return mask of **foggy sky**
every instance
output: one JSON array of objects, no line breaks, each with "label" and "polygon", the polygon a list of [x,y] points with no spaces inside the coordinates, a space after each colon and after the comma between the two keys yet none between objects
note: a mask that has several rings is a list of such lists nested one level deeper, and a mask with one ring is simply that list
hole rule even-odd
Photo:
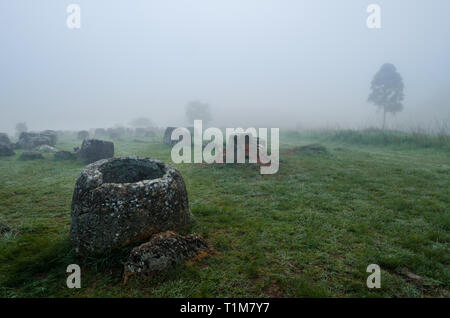
[{"label": "foggy sky", "polygon": [[[393,63],[403,77],[405,85],[404,111],[396,116],[395,122],[389,115],[388,123],[428,124],[436,119],[450,118],[450,0],[398,0],[394,1],[332,0],[311,1],[291,0],[193,0],[89,1],[85,0],[57,1],[31,1],[15,0],[0,2],[0,132],[13,133],[15,124],[20,121],[27,122],[29,130],[54,129],[83,129],[126,124],[136,117],[150,117],[158,126],[186,124],[183,112],[188,101],[198,100],[212,104],[213,125],[234,127],[240,125],[250,125],[262,127],[307,127],[325,126],[360,127],[380,124],[381,116],[367,100],[372,77],[383,63]],[[66,6],[77,2],[81,7],[81,29],[69,30],[66,25]],[[381,5],[382,30],[367,29],[367,7],[371,2]]]}]

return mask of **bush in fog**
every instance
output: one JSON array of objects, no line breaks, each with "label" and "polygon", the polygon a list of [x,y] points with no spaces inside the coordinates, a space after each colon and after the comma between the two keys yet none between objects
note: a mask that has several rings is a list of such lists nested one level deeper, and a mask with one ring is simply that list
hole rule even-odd
[{"label": "bush in fog", "polygon": [[402,111],[403,107],[402,102],[404,98],[404,92],[403,94],[404,86],[402,76],[397,71],[395,65],[387,63],[382,65],[379,71],[375,75],[371,83],[371,92],[368,98],[368,101],[374,104],[383,111],[383,123],[382,128],[385,129],[386,113],[394,113]]},{"label": "bush in fog", "polygon": [[210,105],[208,104],[197,101],[193,101],[188,103],[186,107],[186,116],[189,124],[193,124],[194,120],[201,120],[203,121],[203,125],[207,127],[210,122],[211,122],[212,118],[210,107]]},{"label": "bush in fog", "polygon": [[19,137],[22,132],[27,132],[28,130],[27,126],[25,122],[21,122],[17,123],[15,127],[17,137],[18,135]]}]

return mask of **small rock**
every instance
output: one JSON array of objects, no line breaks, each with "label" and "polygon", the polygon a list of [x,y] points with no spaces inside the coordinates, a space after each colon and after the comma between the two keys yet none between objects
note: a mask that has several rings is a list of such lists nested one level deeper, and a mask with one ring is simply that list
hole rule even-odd
[{"label": "small rock", "polygon": [[157,234],[149,241],[133,249],[124,267],[124,284],[128,278],[137,274],[150,275],[159,273],[167,270],[170,268],[182,263],[188,259],[208,254],[209,248],[207,242],[197,235],[193,234],[185,236],[182,236],[171,231]]},{"label": "small rock", "polygon": [[128,158],[114,158],[101,160],[87,166],[82,172],[75,185],[72,202],[70,235],[75,248],[82,254],[99,254],[109,250],[119,248],[148,239],[154,234],[168,230],[183,231],[189,223],[189,207],[186,189],[183,179],[179,171],[172,167],[157,160],[146,158],[126,157]]}]

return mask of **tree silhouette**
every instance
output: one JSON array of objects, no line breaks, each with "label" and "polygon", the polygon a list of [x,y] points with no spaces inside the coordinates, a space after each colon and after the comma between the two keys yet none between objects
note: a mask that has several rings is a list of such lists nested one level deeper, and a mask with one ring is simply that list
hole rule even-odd
[{"label": "tree silhouette", "polygon": [[188,103],[186,107],[186,116],[189,122],[189,123],[193,123],[194,120],[202,120],[204,125],[207,126],[210,122],[212,119],[212,117],[209,104],[204,103],[197,101],[193,101]]},{"label": "tree silhouette", "polygon": [[27,132],[28,130],[27,126],[25,122],[20,122],[15,125],[16,135],[19,137],[22,132]]},{"label": "tree silhouette", "polygon": [[371,89],[372,91],[368,98],[368,101],[374,104],[383,110],[383,130],[385,129],[386,113],[392,113],[394,114],[403,110],[402,102],[404,98],[404,92],[403,94],[404,87],[403,80],[400,74],[397,72],[396,68],[393,64],[387,63],[382,65],[379,71],[375,75],[371,83]]}]

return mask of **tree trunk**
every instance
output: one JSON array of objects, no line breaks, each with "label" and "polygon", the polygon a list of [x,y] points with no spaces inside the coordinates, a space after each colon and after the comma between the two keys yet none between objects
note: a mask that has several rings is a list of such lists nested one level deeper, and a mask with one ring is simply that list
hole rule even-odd
[{"label": "tree trunk", "polygon": [[386,112],[384,108],[383,110],[383,122],[382,129],[384,132],[385,128],[386,114]]}]

